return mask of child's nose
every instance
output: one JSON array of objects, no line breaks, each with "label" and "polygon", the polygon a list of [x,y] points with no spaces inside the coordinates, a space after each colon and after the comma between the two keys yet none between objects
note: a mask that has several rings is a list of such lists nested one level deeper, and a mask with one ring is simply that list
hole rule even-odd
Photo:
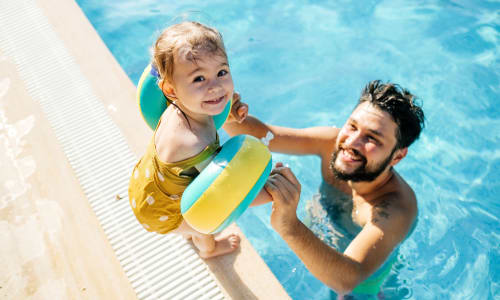
[{"label": "child's nose", "polygon": [[212,93],[219,92],[222,88],[222,87],[217,81],[213,81],[211,85],[210,84],[208,91],[210,92],[208,93]]}]

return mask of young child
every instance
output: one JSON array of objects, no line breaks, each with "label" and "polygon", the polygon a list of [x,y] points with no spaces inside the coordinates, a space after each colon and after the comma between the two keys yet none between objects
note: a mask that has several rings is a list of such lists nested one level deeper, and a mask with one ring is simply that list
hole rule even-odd
[{"label": "young child", "polygon": [[[169,104],[162,116],[147,151],[135,167],[130,180],[129,193],[130,204],[136,217],[145,229],[162,234],[171,233],[179,233],[187,238],[191,238],[201,257],[208,258],[232,252],[239,246],[240,238],[235,234],[215,238],[214,235],[208,235],[197,232],[184,221],[180,211],[180,199],[187,186],[208,164],[220,147],[218,135],[212,117],[222,112],[226,105],[233,97],[233,83],[225,49],[221,35],[217,30],[195,22],[184,22],[169,27],[163,31],[155,43],[153,49],[153,63],[160,76],[158,85],[168,99]],[[246,115],[247,108],[238,103],[238,114],[233,107],[231,119],[241,121]],[[263,189],[251,205],[262,204],[271,201],[271,197]],[[236,94],[235,101],[239,101],[239,95]]]}]

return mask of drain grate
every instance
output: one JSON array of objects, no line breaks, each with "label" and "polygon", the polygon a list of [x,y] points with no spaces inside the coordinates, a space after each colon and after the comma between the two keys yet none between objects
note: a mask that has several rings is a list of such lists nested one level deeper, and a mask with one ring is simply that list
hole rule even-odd
[{"label": "drain grate", "polygon": [[[52,28],[48,20],[34,1],[26,0],[0,1],[0,47],[5,54],[13,59],[31,97],[40,104],[52,127],[114,251],[139,299],[223,299],[224,296],[207,267],[190,246],[182,237],[175,235],[163,236],[146,232],[135,219],[128,203],[127,194],[129,175],[137,159],[132,152],[118,128],[112,121],[102,103],[93,92],[90,85],[69,53]],[[125,195],[123,199],[116,201],[116,195]]]}]

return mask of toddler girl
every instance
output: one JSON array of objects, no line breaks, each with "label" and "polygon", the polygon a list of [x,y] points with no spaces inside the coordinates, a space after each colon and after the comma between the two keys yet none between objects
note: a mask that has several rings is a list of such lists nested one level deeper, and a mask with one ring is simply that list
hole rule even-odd
[{"label": "toddler girl", "polygon": [[[158,85],[166,97],[169,105],[161,117],[147,151],[134,168],[130,181],[129,192],[130,204],[136,217],[146,230],[162,234],[171,233],[179,233],[192,240],[201,257],[208,258],[232,252],[239,246],[240,238],[235,234],[218,237],[197,232],[184,221],[180,211],[180,200],[183,192],[189,184],[208,164],[220,148],[218,135],[212,117],[222,112],[228,101],[232,101],[234,89],[226,52],[221,35],[217,30],[195,22],[184,22],[169,27],[163,31],[155,43],[153,49],[153,65],[159,73]],[[263,189],[251,205],[262,204],[272,200]],[[233,112],[232,120],[246,117],[246,107],[240,107],[244,113],[239,116]]]}]

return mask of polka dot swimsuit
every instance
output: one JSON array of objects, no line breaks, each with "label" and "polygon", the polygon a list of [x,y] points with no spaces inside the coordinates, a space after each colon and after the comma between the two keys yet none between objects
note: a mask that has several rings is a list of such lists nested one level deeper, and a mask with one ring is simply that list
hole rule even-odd
[{"label": "polka dot swimsuit", "polygon": [[163,162],[158,158],[153,135],[153,138],[145,154],[136,165],[133,170],[129,186],[129,199],[131,207],[137,219],[146,230],[163,234],[167,233],[177,228],[182,223],[182,216],[180,210],[180,201],[182,194],[190,182],[194,179],[196,175],[186,175],[186,170],[190,170],[195,166],[206,160],[211,158],[220,147],[218,136],[215,142],[209,145],[201,152],[197,155],[182,161],[171,163]]}]

